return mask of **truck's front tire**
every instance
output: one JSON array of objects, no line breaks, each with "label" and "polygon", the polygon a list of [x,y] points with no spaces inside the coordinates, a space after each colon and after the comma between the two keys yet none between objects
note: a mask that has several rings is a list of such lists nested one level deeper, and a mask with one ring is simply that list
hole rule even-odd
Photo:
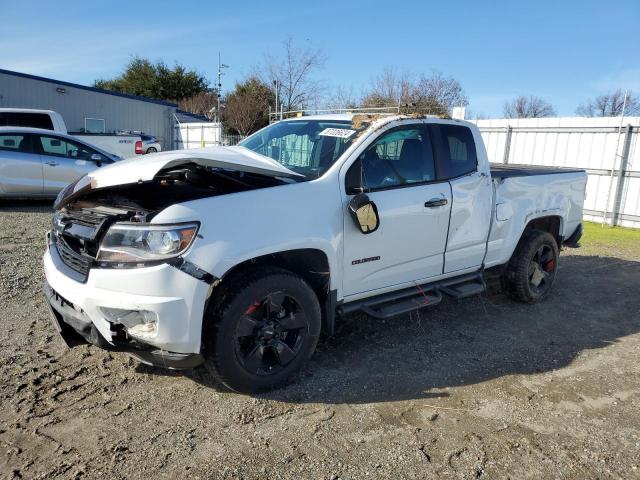
[{"label": "truck's front tire", "polygon": [[276,388],[284,384],[313,354],[320,334],[321,324],[321,313],[319,301],[315,293],[305,280],[287,271],[279,269],[264,269],[237,278],[222,288],[213,302],[205,319],[205,327],[203,331],[203,351],[206,366],[212,374],[229,388],[242,393],[251,393]]},{"label": "truck's front tire", "polygon": [[538,230],[530,230],[524,234],[512,256],[501,279],[502,288],[509,296],[515,300],[527,303],[533,303],[543,298],[550,290],[556,275],[559,253],[558,245],[555,239],[550,233]]}]

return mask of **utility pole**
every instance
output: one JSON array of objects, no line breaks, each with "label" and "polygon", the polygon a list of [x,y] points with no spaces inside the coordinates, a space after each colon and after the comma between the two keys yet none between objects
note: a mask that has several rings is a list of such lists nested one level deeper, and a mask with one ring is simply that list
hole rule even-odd
[{"label": "utility pole", "polygon": [[277,78],[273,81],[275,88],[275,116],[276,122],[278,119],[278,114],[279,94],[279,82]]},{"label": "utility pole", "polygon": [[216,120],[219,124],[221,121],[221,86],[222,88],[221,78],[223,74],[222,69],[225,68],[229,68],[229,66],[221,63],[221,55],[219,51],[218,59],[217,80],[218,78],[217,89],[217,105]]}]

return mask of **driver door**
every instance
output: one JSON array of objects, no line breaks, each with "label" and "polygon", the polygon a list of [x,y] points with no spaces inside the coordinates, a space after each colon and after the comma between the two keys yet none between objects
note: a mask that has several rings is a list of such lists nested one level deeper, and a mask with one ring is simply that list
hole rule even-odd
[{"label": "driver door", "polygon": [[360,185],[362,189],[376,205],[379,217],[379,229],[364,235],[349,216],[345,214],[344,237],[344,291],[346,296],[419,282],[442,274],[451,203],[451,191],[449,183],[436,181],[433,150],[427,126],[423,124],[412,124],[394,128],[381,134],[349,168],[345,179],[347,195],[345,207],[357,192],[351,186]]},{"label": "driver door", "polygon": [[81,143],[62,137],[51,135],[34,135],[35,150],[39,152],[42,160],[44,187],[44,194],[55,195],[67,185],[93,170],[97,168],[96,162],[90,157],[98,152]]}]

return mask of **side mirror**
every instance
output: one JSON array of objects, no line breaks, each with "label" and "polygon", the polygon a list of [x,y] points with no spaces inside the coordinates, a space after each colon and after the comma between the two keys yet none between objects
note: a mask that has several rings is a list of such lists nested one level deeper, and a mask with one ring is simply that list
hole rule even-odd
[{"label": "side mirror", "polygon": [[90,160],[96,163],[97,165],[98,166],[102,166],[101,165],[104,160],[104,159],[103,155],[95,153],[91,155]]},{"label": "side mirror", "polygon": [[348,206],[350,214],[354,222],[363,234],[367,234],[375,232],[379,226],[379,217],[376,205],[369,198],[366,194],[360,193],[353,197]]}]

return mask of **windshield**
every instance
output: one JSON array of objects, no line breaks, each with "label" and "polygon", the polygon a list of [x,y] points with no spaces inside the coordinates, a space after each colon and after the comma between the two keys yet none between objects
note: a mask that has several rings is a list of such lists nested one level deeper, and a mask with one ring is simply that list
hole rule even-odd
[{"label": "windshield", "polygon": [[287,168],[305,176],[307,180],[319,177],[336,161],[352,142],[355,132],[350,121],[299,120],[276,122],[242,141],[239,145],[275,160]]}]

